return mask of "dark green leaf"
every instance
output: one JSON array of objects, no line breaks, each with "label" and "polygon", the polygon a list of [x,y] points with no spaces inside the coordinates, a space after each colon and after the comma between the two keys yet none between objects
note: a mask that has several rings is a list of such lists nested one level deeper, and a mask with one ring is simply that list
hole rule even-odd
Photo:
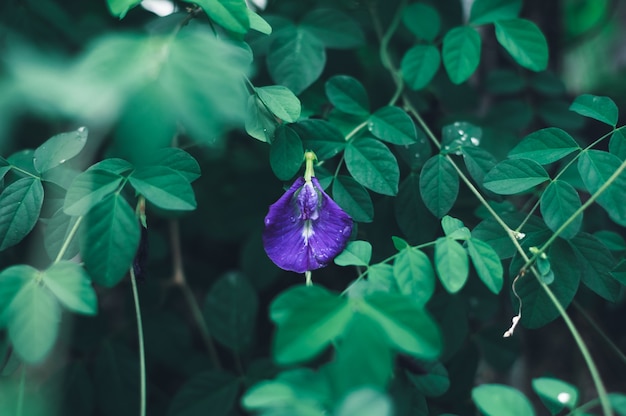
[{"label": "dark green leaf", "polygon": [[230,415],[236,403],[236,399],[240,388],[238,379],[234,376],[225,372],[215,371],[207,371],[196,375],[185,383],[177,392],[172,401],[167,414],[170,416],[193,416],[206,415],[225,416]]},{"label": "dark green leaf", "polygon": [[277,122],[274,116],[268,111],[266,107],[256,95],[251,95],[248,99],[245,123],[245,129],[248,134],[254,138],[263,142],[267,142],[271,143],[274,137],[275,131],[277,127]]},{"label": "dark green leaf", "polygon": [[107,0],[107,4],[112,15],[123,19],[128,11],[139,4],[142,0]]},{"label": "dark green leaf", "polygon": [[255,88],[255,91],[260,100],[264,103],[268,110],[278,118],[289,123],[296,122],[300,116],[301,109],[300,100],[295,96],[291,90],[283,86],[278,85],[276,86],[270,86]]},{"label": "dark green leaf", "polygon": [[587,117],[592,118],[614,127],[616,126],[618,118],[618,108],[611,98],[603,96],[597,96],[589,94],[583,94],[576,98],[570,107],[570,110]]},{"label": "dark green leaf", "polygon": [[510,20],[499,20],[495,22],[497,40],[511,55],[519,65],[534,71],[542,71],[546,69],[548,60],[548,51],[547,42],[542,32],[533,22],[523,19],[512,19]]},{"label": "dark green leaf", "polygon": [[522,5],[522,0],[477,0],[472,3],[472,6],[470,16],[470,23],[477,25],[491,23],[501,20],[515,19],[519,15]]},{"label": "dark green leaf", "polygon": [[371,133],[376,137],[390,143],[400,145],[407,145],[414,144],[417,140],[417,134],[415,126],[412,120],[407,113],[398,107],[392,106],[387,106],[381,108],[372,114],[368,120],[368,127]]},{"label": "dark green leaf", "polygon": [[485,175],[497,164],[497,161],[493,155],[487,151],[479,147],[466,146],[461,149],[467,170],[478,185],[482,187],[483,185]]},{"label": "dark green leaf", "polygon": [[119,174],[113,173],[106,170],[92,169],[80,174],[75,178],[67,192],[64,203],[63,209],[66,214],[75,216],[84,215],[95,205],[114,192],[117,191],[123,179]]},{"label": "dark green leaf", "polygon": [[[472,236],[490,244],[498,254],[501,259],[510,258],[517,252],[507,232],[493,218],[489,217],[476,226],[472,232]],[[537,235],[549,233],[542,220],[535,216],[531,216],[522,229],[523,236],[519,238],[523,243],[525,238],[532,238]],[[507,213],[501,215],[503,220],[511,230],[515,230],[525,219],[525,215]]]},{"label": "dark green leaf", "polygon": [[456,293],[464,286],[467,280],[469,272],[469,268],[467,252],[457,241],[447,238],[440,238],[436,240],[434,260],[437,273],[445,289],[450,293]]},{"label": "dark green leaf", "polygon": [[44,195],[43,187],[40,180],[36,178],[28,177],[17,180],[6,187],[0,195],[0,251],[19,243],[34,227],[39,217],[43,201]]},{"label": "dark green leaf", "polygon": [[402,10],[402,22],[418,39],[422,39],[428,41],[433,41],[439,33],[441,28],[441,20],[438,10],[429,5],[421,3],[413,3]]},{"label": "dark green leaf", "polygon": [[548,174],[543,167],[533,160],[525,159],[515,159],[513,160],[505,160],[496,165],[484,178],[484,187],[493,192],[503,195],[511,195],[527,191],[544,182],[550,179]]},{"label": "dark green leaf", "polygon": [[530,77],[529,86],[536,91],[548,97],[559,97],[565,94],[566,88],[562,79],[555,73],[549,70],[534,74]]},{"label": "dark green leaf", "polygon": [[472,399],[483,415],[488,416],[534,416],[535,413],[531,404],[527,398],[518,390],[508,386],[496,384],[484,384],[472,389]]},{"label": "dark green leaf", "polygon": [[572,410],[576,407],[578,401],[579,393],[577,388],[570,384],[554,378],[544,377],[540,378],[536,378],[532,380],[532,387],[551,414],[555,415],[565,408]]},{"label": "dark green leaf", "polygon": [[626,395],[618,393],[610,393],[608,396],[612,408],[616,411],[619,416],[626,416]]},{"label": "dark green leaf", "polygon": [[438,71],[441,61],[440,54],[438,48],[432,45],[416,45],[407,51],[403,57],[401,63],[401,69],[404,80],[407,82],[408,87],[414,90],[418,90],[423,88],[428,85]]},{"label": "dark green leaf", "polygon": [[[564,224],[577,209],[582,205],[578,194],[574,188],[567,182],[560,180],[555,180],[545,189],[540,199],[540,207],[543,218],[545,222],[551,230],[555,231]],[[583,218],[582,212],[564,229],[560,236],[567,239],[574,237],[580,230]]]},{"label": "dark green leaf", "polygon": [[622,236],[616,232],[612,231],[604,230],[596,232],[592,235],[596,238],[611,251],[626,251],[626,242]]},{"label": "dark green leaf", "polygon": [[514,148],[509,152],[508,157],[514,159],[524,158],[533,160],[542,165],[549,164],[559,160],[573,152],[581,148],[570,135],[561,129],[551,127],[543,129],[532,133],[527,136]]},{"label": "dark green leaf", "polygon": [[366,241],[361,241],[357,240],[349,243],[342,253],[339,254],[334,260],[335,264],[342,266],[349,266],[353,265],[358,266],[368,266],[371,259],[372,251],[372,247],[370,243]]},{"label": "dark green leaf", "polygon": [[118,194],[113,194],[104,199],[92,208],[86,216],[82,227],[83,233],[81,240],[81,251],[86,269],[95,282],[107,287],[111,287],[117,284],[128,271],[134,258],[139,244],[140,234],[139,224],[133,210],[122,196]]},{"label": "dark green leaf", "polygon": [[[193,0],[192,2],[200,6],[208,16],[212,20],[224,28],[232,32],[239,34],[243,34],[247,33],[250,27],[250,23],[245,0]],[[187,2],[192,0],[183,0]]]},{"label": "dark green leaf", "polygon": [[613,154],[623,161],[626,160],[626,136],[623,129],[619,129],[614,132],[610,140],[609,145],[609,150],[611,154]]},{"label": "dark green leaf", "polygon": [[[596,150],[586,150],[580,156],[578,162],[578,170],[583,182],[590,193],[595,193],[603,186],[620,166],[622,162],[619,158],[607,152]],[[626,187],[626,173],[622,172],[606,190],[598,197],[597,201],[608,213],[612,220],[621,225],[626,225],[626,195],[623,191]]]},{"label": "dark green leaf", "polygon": [[270,148],[270,164],[275,175],[281,180],[289,180],[297,173],[301,166],[303,161],[304,150],[299,135],[292,129],[283,125],[277,129],[275,138]]},{"label": "dark green leaf", "polygon": [[37,148],[34,152],[33,163],[38,172],[43,173],[63,163],[77,155],[85,146],[87,139],[87,129],[82,127],[75,131],[58,134],[49,139]]},{"label": "dark green leaf", "polygon": [[359,183],[375,192],[386,195],[396,195],[398,191],[399,171],[397,161],[389,149],[383,144],[377,140],[370,138],[359,138],[350,142],[346,148],[345,153],[345,159],[348,170]]},{"label": "dark green leaf", "polygon": [[298,95],[319,78],[323,70],[326,60],[326,55],[323,43],[315,36],[305,29],[299,28],[289,28],[277,35],[271,44],[267,59],[268,70],[275,83],[284,85]]},{"label": "dark green leaf", "polygon": [[619,283],[612,277],[611,272],[616,263],[610,252],[600,241],[590,234],[585,233],[581,233],[569,241],[569,242],[578,259],[578,267],[582,273],[582,282],[593,291],[604,298],[612,302],[616,302],[619,298],[620,288]]},{"label": "dark green leaf", "polygon": [[344,75],[337,75],[330,78],[325,84],[325,91],[328,98],[332,105],[338,110],[345,113],[360,116],[365,116],[369,115],[369,100],[367,92],[362,84],[356,79],[350,76]]},{"label": "dark green leaf", "polygon": [[198,162],[187,152],[179,148],[168,147],[166,148],[159,149],[152,154],[149,160],[152,165],[164,166],[177,172],[183,176],[188,182],[192,182],[201,176],[201,171]]},{"label": "dark green leaf", "polygon": [[427,255],[419,249],[408,247],[399,253],[394,263],[393,273],[400,292],[410,298],[421,306],[425,305],[430,299],[434,293],[435,287],[435,277],[432,265]]},{"label": "dark green leaf", "polygon": [[39,275],[39,271],[32,267],[27,265],[15,265],[7,268],[0,272],[0,327],[4,326],[6,319],[6,312],[9,306],[17,294],[26,284],[36,279]]},{"label": "dark green leaf", "polygon": [[324,120],[316,119],[306,119],[290,126],[296,131],[302,140],[305,148],[312,150],[320,161],[328,159],[345,149],[346,143],[342,134],[334,125]]},{"label": "dark green leaf", "polygon": [[437,397],[443,395],[448,389],[450,385],[450,380],[446,369],[440,362],[434,361],[436,362],[418,362],[418,364],[424,372],[416,374],[406,371],[405,372],[408,378],[418,391],[428,397]]},{"label": "dark green leaf", "polygon": [[323,8],[312,11],[305,16],[300,23],[300,26],[312,34],[324,44],[327,48],[348,49],[359,46],[364,43],[365,39],[363,32],[356,22],[349,16],[335,9]]},{"label": "dark green leaf", "polygon": [[442,53],[444,66],[451,80],[454,84],[459,84],[467,80],[475,71],[480,61],[481,49],[481,38],[477,31],[471,26],[463,26],[452,29],[444,36]]},{"label": "dark green leaf", "polygon": [[459,178],[457,172],[448,160],[444,156],[439,154],[428,160],[424,166],[420,174],[420,193],[425,204],[430,211],[436,216],[440,218],[444,216],[452,207],[457,198],[459,187]]},{"label": "dark green leaf", "polygon": [[258,297],[248,278],[237,272],[229,272],[218,279],[213,285],[206,298],[203,311],[210,333],[223,345],[237,352],[244,350],[249,347],[252,343],[258,306]]},{"label": "dark green leaf", "polygon": [[373,220],[374,212],[373,204],[369,193],[364,187],[351,177],[340,175],[334,179],[332,190],[333,198],[337,204],[341,207],[357,222],[370,222]]},{"label": "dark green leaf", "polygon": [[83,268],[83,267],[76,263],[67,261],[61,261],[51,266],[42,273],[42,279],[45,284],[59,301],[67,308],[71,311],[88,315],[95,315],[97,312],[97,299],[95,291],[91,284],[91,280]]},{"label": "dark green leaf", "polygon": [[499,257],[495,250],[487,243],[477,239],[473,238],[467,241],[467,245],[468,253],[479,277],[491,292],[498,294],[502,288],[503,282],[503,268]]},{"label": "dark green leaf", "polygon": [[129,178],[130,183],[138,193],[142,195],[150,202],[161,209],[186,211],[196,209],[196,202],[194,192],[186,178],[175,170],[162,166],[140,167],[132,173]]}]

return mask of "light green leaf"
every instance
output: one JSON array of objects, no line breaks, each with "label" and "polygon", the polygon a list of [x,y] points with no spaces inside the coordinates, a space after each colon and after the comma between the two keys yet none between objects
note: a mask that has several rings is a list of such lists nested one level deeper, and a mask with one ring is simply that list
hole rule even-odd
[{"label": "light green leaf", "polygon": [[292,27],[280,32],[271,43],[267,58],[268,69],[271,77],[278,84],[282,84],[298,95],[318,79],[322,72],[326,61],[326,55],[323,43],[305,29]]},{"label": "light green leaf", "polygon": [[623,129],[616,130],[611,137],[609,144],[609,150],[611,154],[613,154],[622,160],[626,160],[626,136]]},{"label": "light green leaf", "polygon": [[522,5],[522,0],[475,0],[472,4],[470,15],[470,23],[477,25],[491,23],[501,20],[515,19],[519,15]]},{"label": "light green leaf", "polygon": [[396,195],[398,191],[399,173],[399,169],[396,158],[387,147],[376,139],[367,138],[358,138],[350,142],[347,146],[345,152],[345,159],[348,170],[359,183],[375,192],[386,195]]},{"label": "light green leaf", "polygon": [[508,157],[514,159],[524,158],[533,160],[542,165],[550,164],[559,160],[575,151],[581,148],[570,135],[561,129],[552,127],[536,131],[527,136],[516,146],[509,152]]},{"label": "light green leaf", "polygon": [[476,70],[480,61],[481,49],[481,39],[476,29],[470,26],[462,26],[454,28],[448,32],[444,38],[442,52],[444,65],[451,81],[455,84],[459,84],[467,80]]},{"label": "light green leaf", "polygon": [[570,110],[587,117],[592,118],[614,127],[616,126],[618,119],[618,109],[616,104],[611,98],[603,96],[597,96],[589,94],[584,94],[577,97],[571,105]]},{"label": "light green leaf", "polygon": [[234,376],[228,373],[216,370],[198,373],[188,380],[177,392],[171,402],[168,412],[168,416],[197,416],[201,414],[219,416],[226,416],[231,414],[235,405],[240,386],[239,380]]},{"label": "light green leaf", "polygon": [[92,169],[79,174],[74,180],[70,186],[65,197],[63,209],[66,214],[75,216],[84,215],[97,204],[109,195],[118,190],[123,178],[118,174],[110,172],[106,170]]},{"label": "light green leaf", "polygon": [[84,147],[86,143],[88,131],[84,126],[75,131],[58,134],[49,139],[37,148],[34,152],[33,163],[36,170],[41,173],[45,172],[64,163],[78,154]]},{"label": "light green leaf", "polygon": [[467,252],[457,241],[447,238],[440,238],[436,240],[434,257],[435,267],[440,280],[446,290],[450,293],[455,293],[462,289],[467,280],[469,272],[469,268]]},{"label": "light green leaf", "polygon": [[565,408],[572,410],[576,407],[578,401],[579,393],[577,388],[570,384],[554,378],[544,377],[532,379],[532,387],[548,410],[554,415],[560,412]]},{"label": "light green leaf", "polygon": [[304,152],[301,140],[297,133],[292,129],[286,126],[282,125],[277,129],[275,138],[270,148],[270,164],[275,175],[281,180],[289,180],[296,174],[302,165]]},{"label": "light green leaf", "polygon": [[548,174],[543,167],[533,160],[525,159],[515,159],[513,160],[505,160],[496,165],[484,178],[484,187],[493,192],[503,195],[511,195],[527,191],[544,182],[550,179]]},{"label": "light green leaf", "polygon": [[372,201],[368,191],[364,187],[351,177],[342,175],[338,175],[333,182],[332,190],[333,198],[338,205],[342,208],[357,222],[373,222],[374,210]]},{"label": "light green leaf", "polygon": [[148,164],[167,167],[181,174],[188,182],[192,182],[201,176],[201,172],[200,167],[195,158],[185,151],[179,148],[171,147],[167,147],[155,151],[149,158]]},{"label": "light green leaf", "polygon": [[533,22],[523,19],[514,19],[510,20],[499,20],[495,22],[496,33],[496,37],[499,43],[508,51],[518,64],[528,69],[535,71],[542,71],[546,69],[548,61],[548,49],[547,42],[542,32]]},{"label": "light green leaf", "polygon": [[471,238],[471,234],[469,230],[462,221],[449,215],[445,215],[441,221],[442,228],[446,236],[451,239],[460,240],[467,240]]},{"label": "light green leaf", "polygon": [[615,260],[608,249],[596,238],[589,234],[582,232],[569,241],[570,245],[578,258],[578,267],[581,271],[582,282],[593,291],[602,297],[612,302],[616,302],[619,298],[620,292],[620,284],[612,277],[611,272],[616,264]]},{"label": "light green leaf", "polygon": [[354,415],[365,416],[394,416],[394,406],[390,397],[383,392],[371,387],[364,387],[352,391],[338,403],[337,408],[333,414],[337,416],[350,416]]},{"label": "light green leaf", "polygon": [[0,251],[19,243],[34,227],[39,217],[44,197],[44,191],[40,179],[29,177],[25,177],[12,183],[5,188],[0,195]]},{"label": "light green leaf", "polygon": [[305,16],[300,23],[301,27],[313,35],[323,43],[327,48],[347,49],[354,48],[363,44],[365,40],[364,33],[356,22],[348,15],[343,13],[336,9],[325,8],[321,8],[312,11]]},{"label": "light green leaf", "polygon": [[340,131],[332,124],[327,121],[318,119],[306,119],[290,126],[296,131],[302,140],[305,147],[315,152],[318,160],[322,161],[330,158],[342,151],[346,147],[346,142]]},{"label": "light green leaf", "polygon": [[616,411],[619,416],[626,416],[626,395],[618,393],[610,393],[608,396],[612,408]]},{"label": "light green leaf", "polygon": [[369,99],[366,91],[363,85],[356,79],[350,76],[344,75],[335,75],[328,80],[325,84],[325,91],[328,98],[332,105],[338,110],[345,113],[360,116],[365,116],[369,115]]},{"label": "light green leaf", "polygon": [[[619,167],[622,162],[619,158],[607,152],[596,150],[585,150],[580,156],[578,162],[578,170],[585,186],[588,190],[592,194],[599,190],[608,180]],[[622,172],[615,180],[597,199],[598,204],[604,208],[608,213],[611,219],[622,226],[626,226],[626,195],[623,191],[626,187],[626,173]]]},{"label": "light green leaf", "polygon": [[249,96],[247,106],[245,124],[245,129],[248,134],[259,141],[271,143],[274,137],[275,131],[277,127],[277,122],[274,117],[274,115],[269,112],[266,107],[255,94]]},{"label": "light green leaf", "polygon": [[91,280],[83,268],[83,267],[76,263],[67,261],[61,261],[52,265],[42,273],[42,278],[44,283],[61,303],[71,311],[88,315],[95,315],[97,312],[97,299],[95,291],[91,284]]},{"label": "light green leaf", "polygon": [[139,222],[135,216],[134,211],[120,194],[114,194],[107,197],[94,206],[84,218],[82,228],[83,232],[81,240],[81,252],[87,271],[94,281],[106,287],[111,287],[117,284],[127,273],[135,256],[139,244],[140,236]]},{"label": "light green leaf", "polygon": [[129,10],[141,3],[141,0],[107,0],[107,4],[112,15],[123,19]]},{"label": "light green leaf", "polygon": [[[555,231],[561,227],[581,205],[580,197],[574,188],[568,183],[562,180],[555,180],[545,189],[540,199],[540,207],[543,219],[551,230]],[[584,214],[580,213],[563,231],[560,236],[567,239],[574,237],[580,230]]]},{"label": "light green leaf", "polygon": [[479,277],[491,292],[498,294],[502,288],[503,282],[503,269],[502,264],[498,255],[492,247],[487,243],[477,239],[473,238],[467,241],[467,245],[468,253]]},{"label": "light green leaf", "polygon": [[250,29],[257,31],[266,35],[270,35],[272,32],[272,28],[270,24],[258,14],[249,9],[247,9],[248,16],[250,24]]},{"label": "light green leaf", "polygon": [[278,118],[289,123],[296,122],[300,116],[301,107],[300,100],[295,96],[293,92],[286,87],[278,85],[276,86],[268,86],[255,88],[255,91],[259,98],[269,110],[272,113]]},{"label": "light green leaf", "polygon": [[258,296],[248,278],[239,272],[229,272],[222,276],[213,284],[205,300],[203,312],[209,330],[218,342],[236,352],[240,352],[251,346],[253,340],[255,323],[258,307]]},{"label": "light green leaf", "polygon": [[59,303],[46,287],[38,284],[34,281],[30,281],[22,287],[6,310],[9,337],[17,354],[27,363],[35,364],[41,362],[48,354],[57,340],[61,310]]},{"label": "light green leaf", "polygon": [[195,3],[201,7],[210,19],[229,31],[239,34],[246,34],[250,27],[250,22],[246,5],[245,0],[183,0]]},{"label": "light green leaf", "polygon": [[129,172],[133,169],[133,165],[125,160],[117,158],[108,158],[96,163],[87,169],[87,171],[103,171],[117,175],[122,175]]},{"label": "light green leaf", "polygon": [[353,265],[358,266],[368,266],[371,259],[372,251],[372,247],[370,243],[366,241],[351,241],[346,247],[343,252],[338,255],[334,260],[335,264],[342,266],[349,266]]},{"label": "light green leaf", "polygon": [[420,193],[424,203],[429,210],[436,216],[440,218],[444,216],[452,207],[457,198],[459,187],[459,178],[457,173],[449,161],[443,155],[438,154],[427,161],[424,166],[420,174]]},{"label": "light green leaf", "polygon": [[138,193],[142,195],[150,202],[161,209],[170,210],[179,210],[181,211],[194,210],[197,206],[194,193],[189,183],[184,176],[172,169],[163,166],[140,167],[129,176],[129,181]]},{"label": "light green leaf", "polygon": [[412,3],[404,8],[402,11],[402,23],[419,39],[420,39],[432,42],[436,38],[440,31],[441,27],[441,19],[439,13],[436,9],[429,5],[421,3]]},{"label": "light green leaf", "polygon": [[408,247],[399,253],[394,263],[393,272],[397,285],[401,293],[407,296],[421,306],[425,305],[430,299],[434,293],[435,287],[435,277],[432,265],[428,257],[425,253],[418,249]]},{"label": "light green leaf", "polygon": [[3,327],[5,323],[6,317],[5,313],[11,303],[20,290],[29,282],[37,278],[39,274],[39,270],[27,265],[15,265],[7,268],[0,272],[0,327]]},{"label": "light green leaf", "polygon": [[472,391],[472,399],[481,412],[486,416],[534,416],[535,413],[529,400],[518,390],[508,386],[496,384],[485,384],[475,387]]},{"label": "light green leaf", "polygon": [[270,319],[277,325],[280,325],[286,321],[289,316],[291,316],[293,311],[298,309],[301,305],[310,303],[314,301],[314,299],[326,296],[328,294],[326,289],[320,286],[304,286],[302,285],[293,287],[288,290],[281,293],[273,300],[270,306],[269,315]]},{"label": "light green leaf", "polygon": [[401,65],[402,76],[407,83],[408,87],[414,90],[418,90],[427,86],[434,77],[438,70],[441,62],[441,57],[438,48],[432,45],[417,45],[409,49],[402,58]]},{"label": "light green leaf", "polygon": [[373,113],[368,120],[368,128],[375,137],[390,143],[400,145],[407,145],[414,144],[417,140],[417,133],[415,125],[412,120],[406,112],[398,107],[392,106],[385,106]]},{"label": "light green leaf", "polygon": [[594,233],[593,236],[596,238],[605,246],[611,251],[615,251],[619,252],[622,251],[626,251],[626,240],[619,234],[617,232],[605,230],[601,230]]}]

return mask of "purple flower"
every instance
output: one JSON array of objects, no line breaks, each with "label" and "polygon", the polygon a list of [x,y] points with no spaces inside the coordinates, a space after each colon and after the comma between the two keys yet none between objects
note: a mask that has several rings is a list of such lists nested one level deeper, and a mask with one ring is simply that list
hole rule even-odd
[{"label": "purple flower", "polygon": [[305,155],[307,166],[305,177],[298,178],[279,200],[271,206],[265,220],[265,229],[263,235],[263,241],[266,253],[275,264],[283,269],[300,273],[307,272],[324,267],[343,251],[351,234],[353,224],[351,217],[342,210],[322,189],[317,179],[313,175],[313,162],[315,155],[308,151]]}]

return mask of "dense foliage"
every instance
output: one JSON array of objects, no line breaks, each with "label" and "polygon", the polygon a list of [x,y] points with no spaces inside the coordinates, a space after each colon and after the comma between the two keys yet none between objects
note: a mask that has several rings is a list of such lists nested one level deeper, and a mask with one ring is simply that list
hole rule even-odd
[{"label": "dense foliage", "polygon": [[[626,139],[615,98],[566,88],[567,69],[559,68],[560,41],[576,42],[587,33],[609,25],[610,1],[523,2],[519,0],[270,1],[267,6],[238,0],[104,0],[88,2],[6,1],[0,11],[0,415],[14,415],[316,416],[604,414],[626,415],[623,312],[626,280]],[[565,22],[557,36],[532,17],[557,10]]]}]

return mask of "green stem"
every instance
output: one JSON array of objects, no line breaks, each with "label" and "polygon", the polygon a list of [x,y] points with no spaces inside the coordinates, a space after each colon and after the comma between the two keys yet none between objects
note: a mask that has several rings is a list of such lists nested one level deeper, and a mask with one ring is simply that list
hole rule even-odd
[{"label": "green stem", "polygon": [[34,178],[35,179],[41,180],[41,177],[38,176],[33,174],[32,173],[13,165],[11,165],[11,169],[30,177]]},{"label": "green stem", "polygon": [[368,120],[364,121],[358,125],[345,136],[345,141],[347,141],[351,140],[351,139],[368,125]]},{"label": "green stem", "polygon": [[77,231],[82,221],[83,216],[79,216],[75,223],[68,234],[61,248],[54,261],[54,265],[55,264],[62,260],[62,259]]},{"label": "green stem", "polygon": [[600,402],[598,399],[594,399],[574,409],[570,412],[565,415],[566,416],[573,416],[581,414],[584,412],[597,406]]},{"label": "green stem", "polygon": [[140,416],[146,416],[146,369],[145,352],[143,332],[142,318],[137,286],[136,277],[132,265],[130,268],[130,273],[133,296],[137,324],[138,346],[139,350],[140,378]]}]

